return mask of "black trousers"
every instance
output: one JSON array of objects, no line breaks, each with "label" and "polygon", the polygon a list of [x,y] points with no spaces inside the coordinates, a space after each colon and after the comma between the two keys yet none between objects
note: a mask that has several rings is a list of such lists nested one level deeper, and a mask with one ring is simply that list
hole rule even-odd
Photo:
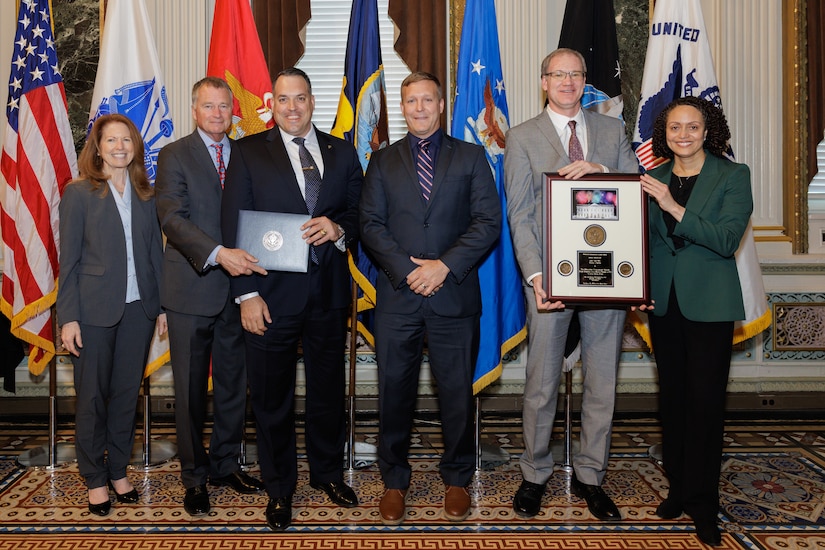
[{"label": "black trousers", "polygon": [[733,322],[699,322],[688,320],[681,314],[675,293],[671,291],[668,311],[662,316],[650,315],[653,348],[659,376],[660,397],[660,410],[663,432],[663,463],[670,485],[669,498],[681,503],[684,510],[694,519],[714,520],[719,510],[719,480],[723,442],[725,401],[732,349]]},{"label": "black trousers", "polygon": [[308,463],[310,468],[310,482],[323,483],[342,481],[345,437],[345,368],[346,308],[325,310],[321,299],[320,270],[311,267],[311,286],[309,302],[302,314],[291,316],[275,316],[271,310],[273,322],[261,337],[245,331],[250,397],[256,418],[258,451],[262,480],[271,498],[293,495],[297,482],[297,458],[294,405],[298,343],[302,344],[306,381],[306,420],[305,433]]}]

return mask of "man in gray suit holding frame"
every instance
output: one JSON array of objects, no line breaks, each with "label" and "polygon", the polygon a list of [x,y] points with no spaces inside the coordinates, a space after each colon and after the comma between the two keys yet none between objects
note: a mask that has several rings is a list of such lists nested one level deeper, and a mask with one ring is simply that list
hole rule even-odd
[{"label": "man in gray suit holding frame", "polygon": [[565,308],[562,302],[549,302],[543,288],[542,259],[542,186],[544,172],[557,172],[565,178],[576,179],[586,174],[605,172],[639,172],[621,120],[583,110],[581,104],[586,74],[585,59],[575,50],[559,48],[542,61],[541,85],[548,98],[547,108],[537,116],[511,129],[507,134],[504,164],[508,214],[516,256],[524,279],[528,329],[528,352],[523,407],[523,433],[525,449],[520,461],[523,480],[513,502],[515,512],[524,518],[538,515],[546,484],[553,472],[554,462],[549,446],[555,415],[567,333],[574,311],[578,313],[581,329],[584,387],[582,409],[581,450],[573,459],[574,474],[570,484],[574,494],[585,499],[592,514],[602,521],[617,521],[622,519],[618,509],[601,487],[608,463],[617,371],[626,312],[624,308],[594,307]]}]

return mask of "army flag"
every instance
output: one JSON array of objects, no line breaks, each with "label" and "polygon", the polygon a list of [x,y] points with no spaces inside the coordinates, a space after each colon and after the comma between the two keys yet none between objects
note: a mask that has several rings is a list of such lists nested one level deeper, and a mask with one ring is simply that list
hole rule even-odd
[{"label": "army flag", "polygon": [[[118,113],[128,117],[135,125],[143,137],[145,152],[144,160],[150,182],[154,185],[158,153],[163,146],[174,141],[174,129],[153,35],[144,0],[108,0],[101,40],[101,50],[89,118],[89,129],[98,117],[107,114]],[[169,360],[168,334],[160,338],[154,337],[145,373],[147,377]]]}]

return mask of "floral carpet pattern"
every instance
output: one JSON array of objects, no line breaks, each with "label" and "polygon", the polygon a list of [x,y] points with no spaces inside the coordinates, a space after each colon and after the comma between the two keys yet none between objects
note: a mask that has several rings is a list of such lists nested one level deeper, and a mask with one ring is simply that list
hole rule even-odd
[{"label": "floral carpet pattern", "polygon": [[[309,487],[306,460],[299,459],[300,478],[293,502],[293,524],[284,535],[271,533],[264,524],[265,495],[238,495],[228,488],[209,486],[212,512],[198,519],[185,513],[177,459],[151,469],[135,468],[128,475],[142,497],[136,506],[114,502],[111,514],[104,518],[91,515],[86,508],[86,492],[75,463],[56,469],[26,469],[15,458],[26,449],[44,442],[35,427],[0,425],[0,550],[63,548],[73,549],[180,548],[233,549],[248,548],[367,548],[542,549],[703,549],[687,516],[668,521],[655,517],[655,508],[667,493],[667,480],[660,465],[647,451],[661,439],[656,422],[645,419],[616,421],[609,468],[603,486],[619,508],[625,521],[617,523],[600,522],[590,514],[584,501],[570,494],[570,474],[560,467],[549,482],[538,517],[526,519],[514,515],[511,500],[521,480],[518,462],[521,445],[518,419],[502,420],[483,433],[483,443],[505,449],[504,462],[480,470],[470,488],[473,508],[466,522],[452,523],[442,517],[443,485],[438,474],[440,439],[438,427],[426,422],[417,424],[412,453],[413,480],[408,497],[408,513],[402,526],[384,527],[376,509],[384,488],[376,464],[345,474],[362,502],[356,509],[332,507],[325,494]],[[720,482],[722,549],[825,549],[825,422],[742,421],[728,424]],[[169,426],[154,429],[155,437],[174,439],[174,430]],[[375,444],[373,426],[357,436],[363,444]],[[61,442],[71,443],[73,431],[68,427],[58,433]],[[257,465],[248,471],[258,477]]]}]

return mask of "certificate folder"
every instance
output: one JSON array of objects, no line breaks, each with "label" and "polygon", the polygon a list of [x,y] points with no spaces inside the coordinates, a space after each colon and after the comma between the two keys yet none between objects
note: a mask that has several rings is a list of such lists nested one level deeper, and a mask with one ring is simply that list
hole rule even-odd
[{"label": "certificate folder", "polygon": [[305,222],[311,219],[309,215],[259,211],[240,210],[239,215],[237,237],[237,247],[244,249],[259,260],[258,264],[265,269],[271,271],[306,272],[308,267],[309,245],[302,237],[303,232],[300,228]]}]

